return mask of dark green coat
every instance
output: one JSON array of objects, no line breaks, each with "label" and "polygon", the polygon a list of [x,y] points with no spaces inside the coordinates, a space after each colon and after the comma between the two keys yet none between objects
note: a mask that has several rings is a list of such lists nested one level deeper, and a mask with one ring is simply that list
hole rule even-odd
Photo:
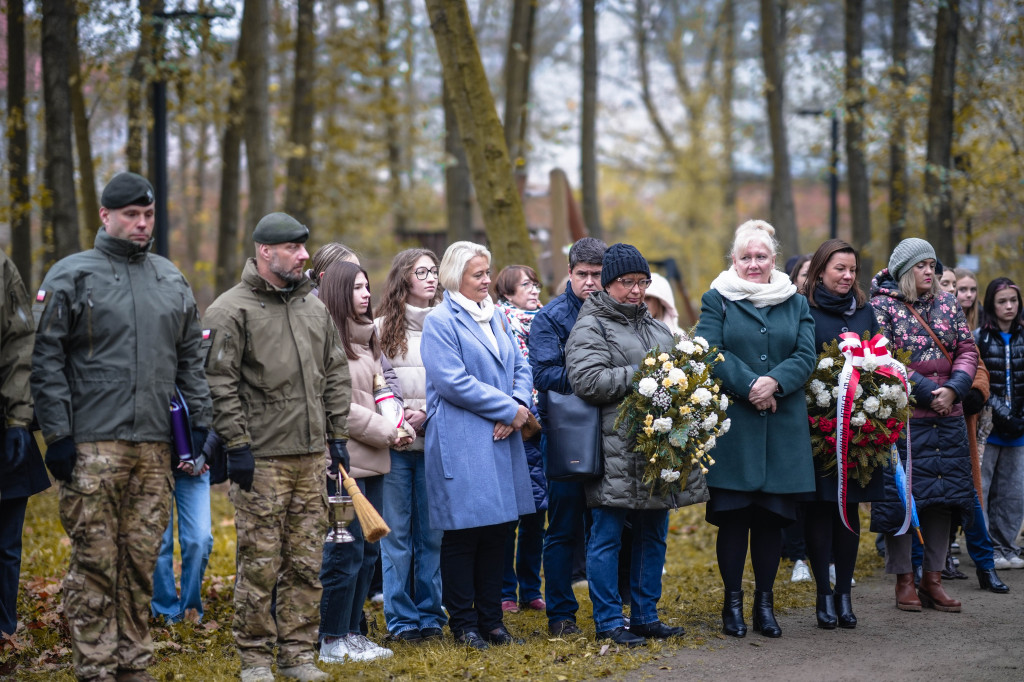
[{"label": "dark green coat", "polygon": [[585,483],[587,505],[650,510],[671,509],[706,501],[708,497],[707,487],[698,467],[693,467],[682,492],[660,497],[651,496],[650,488],[640,481],[647,463],[643,456],[631,450],[632,443],[625,437],[626,425],[614,426],[620,402],[631,389],[633,373],[651,348],[670,349],[674,343],[672,334],[665,325],[652,319],[645,305],[618,303],[605,292],[594,292],[585,301],[566,344],[565,355],[567,372],[574,393],[587,402],[601,407],[604,472],[602,478]]},{"label": "dark green coat", "polygon": [[[707,475],[708,486],[724,489],[773,493],[796,493],[816,490],[804,387],[816,364],[817,356],[814,346],[814,322],[805,296],[794,295],[781,304],[758,309],[746,301],[733,302],[725,299],[714,289],[702,296],[702,310],[696,332],[724,355],[725,361],[714,368],[732,402],[727,412],[732,425],[728,433],[718,438],[718,445],[710,454],[716,461]],[[752,383],[763,374],[779,381],[776,412],[756,410],[747,399]]]}]

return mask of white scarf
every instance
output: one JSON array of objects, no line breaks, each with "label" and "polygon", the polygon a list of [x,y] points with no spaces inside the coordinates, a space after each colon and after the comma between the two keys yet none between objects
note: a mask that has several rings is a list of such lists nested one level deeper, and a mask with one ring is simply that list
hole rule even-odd
[{"label": "white scarf", "polygon": [[500,352],[498,344],[490,325],[490,321],[495,311],[495,307],[493,301],[487,296],[480,304],[474,301],[457,291],[449,291],[448,294],[451,300],[456,304],[467,311],[478,324],[485,336],[491,343],[496,352]]},{"label": "white scarf", "polygon": [[769,284],[757,283],[742,279],[736,272],[734,267],[730,266],[728,270],[721,272],[711,284],[711,288],[716,290],[725,298],[731,301],[747,300],[757,308],[761,308],[776,305],[787,300],[796,293],[796,287],[785,273],[778,270],[772,269]]}]

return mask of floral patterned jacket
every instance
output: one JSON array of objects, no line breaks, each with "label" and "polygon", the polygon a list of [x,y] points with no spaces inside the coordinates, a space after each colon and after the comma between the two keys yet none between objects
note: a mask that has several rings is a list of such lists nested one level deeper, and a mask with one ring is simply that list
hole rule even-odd
[{"label": "floral patterned jacket", "polygon": [[960,402],[970,389],[977,369],[978,351],[964,314],[954,295],[942,292],[925,295],[913,304],[914,308],[929,325],[953,359],[952,366],[930,335],[910,311],[897,283],[885,268],[873,278],[871,286],[871,303],[881,332],[891,343],[893,348],[910,350],[911,360],[908,368],[915,383],[914,396],[917,406],[914,413],[915,418],[937,416],[930,408],[933,390],[946,385],[956,393],[956,402],[950,416],[961,416],[963,412]]}]

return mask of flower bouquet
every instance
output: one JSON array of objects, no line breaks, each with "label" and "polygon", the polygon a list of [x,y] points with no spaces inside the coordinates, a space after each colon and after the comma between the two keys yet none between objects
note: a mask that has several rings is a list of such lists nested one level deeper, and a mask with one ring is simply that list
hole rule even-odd
[{"label": "flower bouquet", "polygon": [[628,438],[635,440],[635,451],[648,460],[641,480],[657,495],[681,491],[693,467],[698,465],[705,474],[715,461],[708,453],[716,446],[716,437],[729,431],[730,421],[725,415],[730,400],[721,392],[720,381],[712,376],[712,367],[725,360],[723,356],[704,339],[698,336],[691,340],[677,336],[675,346],[667,351],[656,348],[648,353],[633,376],[632,390],[620,405],[615,427],[626,424]]},{"label": "flower bouquet", "polygon": [[901,436],[911,412],[909,385],[905,364],[910,360],[908,350],[897,351],[895,357],[888,352],[885,336],[847,332],[826,345],[805,389],[812,447],[817,469],[824,474],[838,474],[841,513],[845,511],[846,483],[852,478],[863,486],[867,486],[875,469],[890,463],[892,446]]}]

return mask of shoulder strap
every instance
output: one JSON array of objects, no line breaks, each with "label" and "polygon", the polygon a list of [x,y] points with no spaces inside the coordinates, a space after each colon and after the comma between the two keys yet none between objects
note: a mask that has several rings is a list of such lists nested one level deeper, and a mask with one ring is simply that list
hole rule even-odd
[{"label": "shoulder strap", "polygon": [[905,304],[914,316],[928,333],[932,339],[938,346],[951,365],[953,364],[952,358],[945,346],[938,338],[930,326],[925,321],[915,308],[909,303],[905,303]]}]

